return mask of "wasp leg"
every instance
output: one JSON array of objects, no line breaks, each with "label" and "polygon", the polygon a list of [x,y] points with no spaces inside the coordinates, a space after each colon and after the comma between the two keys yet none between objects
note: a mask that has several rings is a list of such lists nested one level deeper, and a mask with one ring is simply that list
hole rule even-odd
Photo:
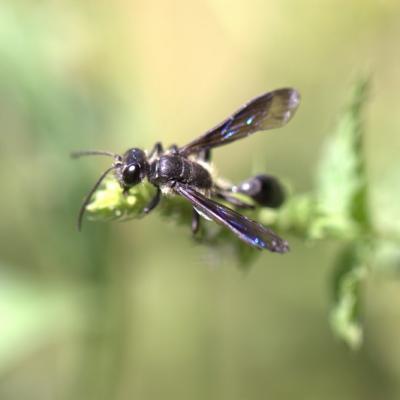
[{"label": "wasp leg", "polygon": [[200,227],[200,216],[198,212],[193,208],[192,224],[191,225],[192,234],[195,235],[198,231]]},{"label": "wasp leg", "polygon": [[155,195],[149,202],[144,209],[144,213],[147,214],[151,211],[159,204],[161,197],[161,190],[158,186],[157,188],[157,191]]},{"label": "wasp leg", "polygon": [[159,156],[163,151],[163,147],[161,143],[162,142],[157,142],[154,146],[152,150],[150,152],[148,156],[148,158],[152,158],[154,155]]},{"label": "wasp leg", "polygon": [[198,154],[198,158],[202,161],[207,162],[211,161],[211,149],[202,149]]},{"label": "wasp leg", "polygon": [[218,191],[215,196],[227,202],[236,207],[244,209],[253,209],[256,207],[253,205],[245,202],[236,197],[229,194],[223,191]]},{"label": "wasp leg", "polygon": [[175,145],[171,145],[169,148],[170,152],[173,154],[179,154],[179,150],[178,146],[174,144]]}]

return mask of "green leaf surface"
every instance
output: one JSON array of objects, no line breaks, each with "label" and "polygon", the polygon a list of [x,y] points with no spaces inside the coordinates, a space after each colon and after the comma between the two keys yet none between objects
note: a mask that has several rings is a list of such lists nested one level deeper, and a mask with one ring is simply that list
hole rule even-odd
[{"label": "green leaf surface", "polygon": [[367,252],[365,247],[355,243],[350,243],[342,252],[338,258],[333,280],[333,303],[330,318],[332,328],[337,337],[344,341],[347,345],[353,349],[357,349],[361,346],[363,338],[363,332],[360,318],[361,300],[361,285],[367,271],[365,261]]},{"label": "green leaf surface", "polygon": [[362,119],[362,111],[367,98],[368,90],[368,80],[362,79],[356,85],[351,100],[340,119],[336,129],[332,136],[328,139],[319,165],[316,186],[316,193],[318,201],[318,209],[320,217],[316,220],[313,229],[313,233],[315,237],[335,236],[341,238],[352,238],[369,229],[370,223],[367,194],[367,180],[363,147],[363,141],[364,131]]},{"label": "green leaf surface", "polygon": [[120,185],[115,178],[111,178],[106,179],[99,190],[97,190],[93,196],[92,200],[86,208],[89,219],[102,221],[120,219],[131,219],[143,217],[143,210],[155,193],[155,188],[147,181],[131,188],[127,194],[124,194]]},{"label": "green leaf surface", "polygon": [[376,243],[374,247],[374,253],[372,259],[372,263],[374,271],[392,278],[396,277],[397,279],[400,275],[400,238],[397,238],[397,240],[381,240]]},{"label": "green leaf surface", "polygon": [[[315,189],[308,193],[291,195],[280,209],[258,208],[251,210],[240,210],[240,212],[274,230],[287,240],[289,234],[305,239],[339,239],[345,242],[345,248],[338,259],[333,282],[333,304],[330,316],[332,328],[335,334],[352,348],[356,349],[362,344],[363,333],[360,316],[361,285],[368,272],[367,264],[387,265],[389,269],[398,264],[398,252],[395,247],[376,246],[372,249],[371,243],[383,243],[384,241],[372,227],[371,221],[366,169],[363,148],[363,139],[364,133],[362,111],[367,98],[368,80],[364,79],[356,84],[350,101],[339,120],[337,127],[328,140],[321,157]],[[95,194],[87,209],[88,216],[92,219],[102,220],[139,218],[143,216],[143,210],[154,194],[154,189],[147,181],[134,187],[125,196],[115,178],[109,178]],[[202,220],[201,227],[194,240],[206,246],[211,256],[215,253],[215,259],[233,256],[242,268],[248,268],[260,252],[243,243],[228,230],[215,223]],[[163,218],[179,225],[183,225],[189,234],[192,215],[192,205],[180,196],[164,196],[157,211]]]}]

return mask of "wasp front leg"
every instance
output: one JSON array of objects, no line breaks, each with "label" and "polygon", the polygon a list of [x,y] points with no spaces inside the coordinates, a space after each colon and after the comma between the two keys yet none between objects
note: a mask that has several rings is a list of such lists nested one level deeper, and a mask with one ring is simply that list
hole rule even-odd
[{"label": "wasp front leg", "polygon": [[151,199],[144,209],[143,212],[146,214],[150,213],[159,203],[161,198],[161,190],[158,186],[157,188],[157,191],[153,198]]}]

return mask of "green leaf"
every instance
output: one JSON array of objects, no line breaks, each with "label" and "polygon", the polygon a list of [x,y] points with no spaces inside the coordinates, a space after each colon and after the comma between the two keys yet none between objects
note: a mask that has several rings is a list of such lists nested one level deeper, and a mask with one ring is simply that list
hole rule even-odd
[{"label": "green leaf", "polygon": [[335,334],[349,346],[353,349],[357,349],[361,346],[363,338],[363,332],[360,319],[361,285],[367,271],[365,261],[368,255],[367,247],[358,243],[350,243],[342,252],[338,259],[333,282],[333,305],[330,316],[331,325]]},{"label": "green leaf", "polygon": [[394,278],[398,278],[400,274],[400,238],[393,238],[392,240],[386,239],[380,240],[376,243],[374,247],[374,251],[372,259],[372,264],[375,271],[388,277]]},{"label": "green leaf", "polygon": [[400,244],[400,202],[395,200],[400,198],[400,164],[397,159],[395,160],[384,173],[380,174],[379,179],[376,180],[371,188],[372,190],[372,195],[374,214],[374,223],[377,231],[384,233],[385,236],[390,235]]},{"label": "green leaf", "polygon": [[94,220],[105,220],[122,219],[139,218],[143,216],[143,210],[155,193],[155,189],[150,183],[144,182],[139,185],[132,187],[127,194],[124,194],[120,185],[115,178],[110,177],[104,181],[100,189],[96,191],[90,203],[86,208],[89,219]]},{"label": "green leaf", "polygon": [[313,227],[313,236],[318,237],[330,236],[342,238],[352,238],[370,229],[370,220],[367,193],[367,181],[363,148],[363,138],[364,132],[362,120],[362,112],[367,98],[368,88],[368,79],[359,81],[355,86],[351,101],[341,117],[334,133],[328,140],[319,166],[317,180],[316,191],[318,203],[318,212],[319,216],[316,220]]},{"label": "green leaf", "polygon": [[[140,184],[133,187],[129,190],[128,194],[124,194],[117,180],[113,177],[109,177],[103,183],[93,196],[92,200],[86,209],[87,213],[89,219],[94,220],[103,221],[140,218],[144,216],[143,210],[155,193],[155,189],[149,182],[145,181]],[[193,237],[195,241],[216,250],[221,254],[234,256],[241,267],[248,267],[260,252],[239,240],[236,236],[225,228],[217,224],[202,219],[199,232]],[[191,236],[190,228],[193,212],[191,204],[186,200],[179,196],[163,196],[160,204],[156,210],[163,218],[179,225],[183,225]],[[254,219],[254,212],[249,212],[250,216]]]},{"label": "green leaf", "polygon": [[296,195],[288,199],[284,205],[278,209],[260,208],[256,219],[263,224],[272,228],[279,232],[289,233],[297,236],[303,239],[308,239],[311,237],[310,232],[310,227],[315,219],[317,211],[315,197],[311,194],[304,194],[302,195]]}]

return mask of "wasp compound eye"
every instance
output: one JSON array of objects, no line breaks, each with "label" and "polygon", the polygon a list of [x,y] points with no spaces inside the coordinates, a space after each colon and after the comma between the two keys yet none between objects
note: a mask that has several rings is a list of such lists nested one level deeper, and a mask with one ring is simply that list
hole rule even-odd
[{"label": "wasp compound eye", "polygon": [[122,179],[124,184],[128,186],[132,186],[138,184],[141,180],[141,170],[139,165],[132,164],[130,165],[129,165],[125,168],[124,169],[122,173]]}]

